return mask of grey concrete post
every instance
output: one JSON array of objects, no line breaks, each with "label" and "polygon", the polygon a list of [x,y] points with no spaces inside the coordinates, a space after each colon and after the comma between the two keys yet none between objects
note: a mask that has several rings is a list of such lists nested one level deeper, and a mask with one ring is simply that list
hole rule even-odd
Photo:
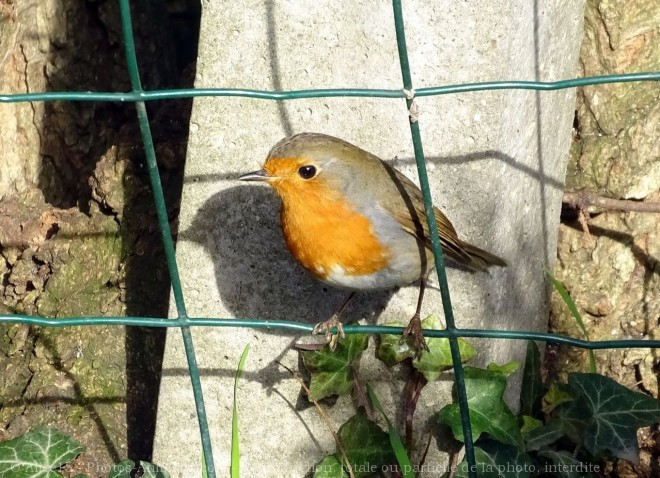
[{"label": "grey concrete post", "polygon": [[[194,104],[177,254],[190,316],[288,319],[312,324],[328,317],[344,296],[314,281],[288,256],[278,224],[278,199],[268,187],[241,184],[234,180],[239,174],[257,169],[272,145],[284,136],[308,130],[335,135],[367,149],[416,179],[407,113],[403,99],[325,98],[282,102],[233,98],[197,98]],[[458,327],[527,330],[544,330],[548,314],[547,291],[542,269],[554,261],[560,204],[574,108],[574,91],[543,92],[504,90],[416,99],[420,108],[420,124],[435,203],[449,216],[462,237],[509,260],[510,268],[478,274],[450,268],[448,275]],[[204,2],[196,86],[285,90],[340,87],[400,88],[402,84],[397,55],[391,3],[383,1],[280,0],[278,1]],[[404,12],[415,87],[498,80],[555,80],[575,77],[582,30],[583,1],[537,0],[436,2],[404,1]],[[228,475],[233,377],[240,354],[247,342],[252,346],[239,392],[242,476],[303,476],[326,454],[334,451],[334,441],[314,408],[298,408],[300,385],[274,361],[278,360],[297,370],[298,354],[290,348],[297,338],[281,331],[197,328],[194,333],[210,421],[218,477]],[[159,409],[154,460],[178,477],[201,476],[201,447],[180,332],[169,330]],[[395,291],[364,295],[348,311],[347,318],[364,318],[370,323],[407,320],[415,310],[416,286]],[[366,353],[360,374],[373,385],[393,418],[400,407],[401,378]],[[478,363],[522,361],[525,343],[492,340],[477,342]],[[417,413],[417,429],[421,431],[432,413],[451,400],[451,379],[427,385]],[[342,398],[327,412],[337,427],[354,412],[350,398]],[[429,291],[423,313],[443,314],[438,289]],[[441,474],[446,458],[436,450],[427,459]]]}]

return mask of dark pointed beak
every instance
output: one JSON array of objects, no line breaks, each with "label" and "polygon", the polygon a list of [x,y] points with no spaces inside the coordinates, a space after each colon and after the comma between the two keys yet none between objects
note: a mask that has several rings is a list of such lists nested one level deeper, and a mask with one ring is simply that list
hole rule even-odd
[{"label": "dark pointed beak", "polygon": [[243,181],[259,181],[263,182],[271,179],[271,176],[263,169],[260,170],[244,174],[238,177],[238,180]]}]

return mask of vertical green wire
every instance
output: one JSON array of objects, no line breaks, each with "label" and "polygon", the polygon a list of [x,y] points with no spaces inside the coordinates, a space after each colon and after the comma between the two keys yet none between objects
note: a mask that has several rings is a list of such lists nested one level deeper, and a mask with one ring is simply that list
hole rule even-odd
[{"label": "vertical green wire", "polygon": [[[158,220],[161,231],[178,317],[186,324],[188,319],[178,269],[176,262],[174,243],[171,235],[164,196],[160,179],[154,147],[146,107],[142,100],[135,103],[154,198]],[[200,430],[204,462],[208,478],[215,478],[215,469],[209,431],[208,423],[201,384],[191,332],[188,325],[182,325],[181,329],[190,375]],[[120,4],[122,26],[128,70],[133,91],[139,94],[143,93],[137,62],[130,10],[129,0],[119,0]]]},{"label": "vertical green wire", "polygon": [[[419,125],[417,121],[410,120],[410,126],[415,156],[421,188],[423,195],[425,211],[429,228],[446,323],[448,331],[453,332],[457,330],[454,319],[443,256],[436,223],[425,162]],[[450,336],[449,341],[455,377],[457,396],[461,414],[461,418],[468,465],[468,476],[476,478],[476,466],[465,383],[458,341],[455,336]],[[401,0],[393,0],[393,7],[398,51],[405,90],[412,92],[413,88],[405,36]],[[407,101],[407,107],[410,111],[413,101],[410,97]]]}]

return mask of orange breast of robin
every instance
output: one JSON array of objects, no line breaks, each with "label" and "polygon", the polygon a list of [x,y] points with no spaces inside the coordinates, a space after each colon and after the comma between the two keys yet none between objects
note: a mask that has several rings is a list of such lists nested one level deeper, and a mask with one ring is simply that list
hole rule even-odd
[{"label": "orange breast of robin", "polygon": [[282,199],[281,223],[287,244],[292,254],[312,275],[323,281],[334,268],[341,267],[343,275],[360,276],[375,273],[388,266],[390,251],[378,240],[369,219],[355,211],[348,202],[331,191],[321,183],[310,183],[303,188],[296,184],[287,184],[283,182],[275,187]]}]

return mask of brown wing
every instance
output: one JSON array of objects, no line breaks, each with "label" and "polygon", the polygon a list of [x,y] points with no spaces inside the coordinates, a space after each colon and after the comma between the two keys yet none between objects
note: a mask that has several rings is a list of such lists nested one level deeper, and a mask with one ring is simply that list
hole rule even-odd
[{"label": "brown wing", "polygon": [[[422,194],[418,187],[405,176],[388,165],[383,163],[400,194],[393,197],[383,205],[402,226],[406,231],[422,240],[428,249],[432,249],[425,213]],[[494,265],[506,267],[508,263],[499,257],[459,239],[456,231],[450,221],[438,208],[434,206],[434,214],[438,228],[441,245],[445,254],[456,262],[474,270],[484,271],[490,266]]]},{"label": "brown wing", "polygon": [[[422,194],[418,187],[404,175],[383,162],[392,181],[400,194],[390,196],[383,205],[401,225],[406,231],[423,241],[430,250],[432,247],[425,213]],[[437,224],[443,252],[453,260],[468,267],[473,267],[471,256],[463,249],[463,244],[458,237],[456,231],[450,221],[439,209],[434,207],[434,213]]]}]

